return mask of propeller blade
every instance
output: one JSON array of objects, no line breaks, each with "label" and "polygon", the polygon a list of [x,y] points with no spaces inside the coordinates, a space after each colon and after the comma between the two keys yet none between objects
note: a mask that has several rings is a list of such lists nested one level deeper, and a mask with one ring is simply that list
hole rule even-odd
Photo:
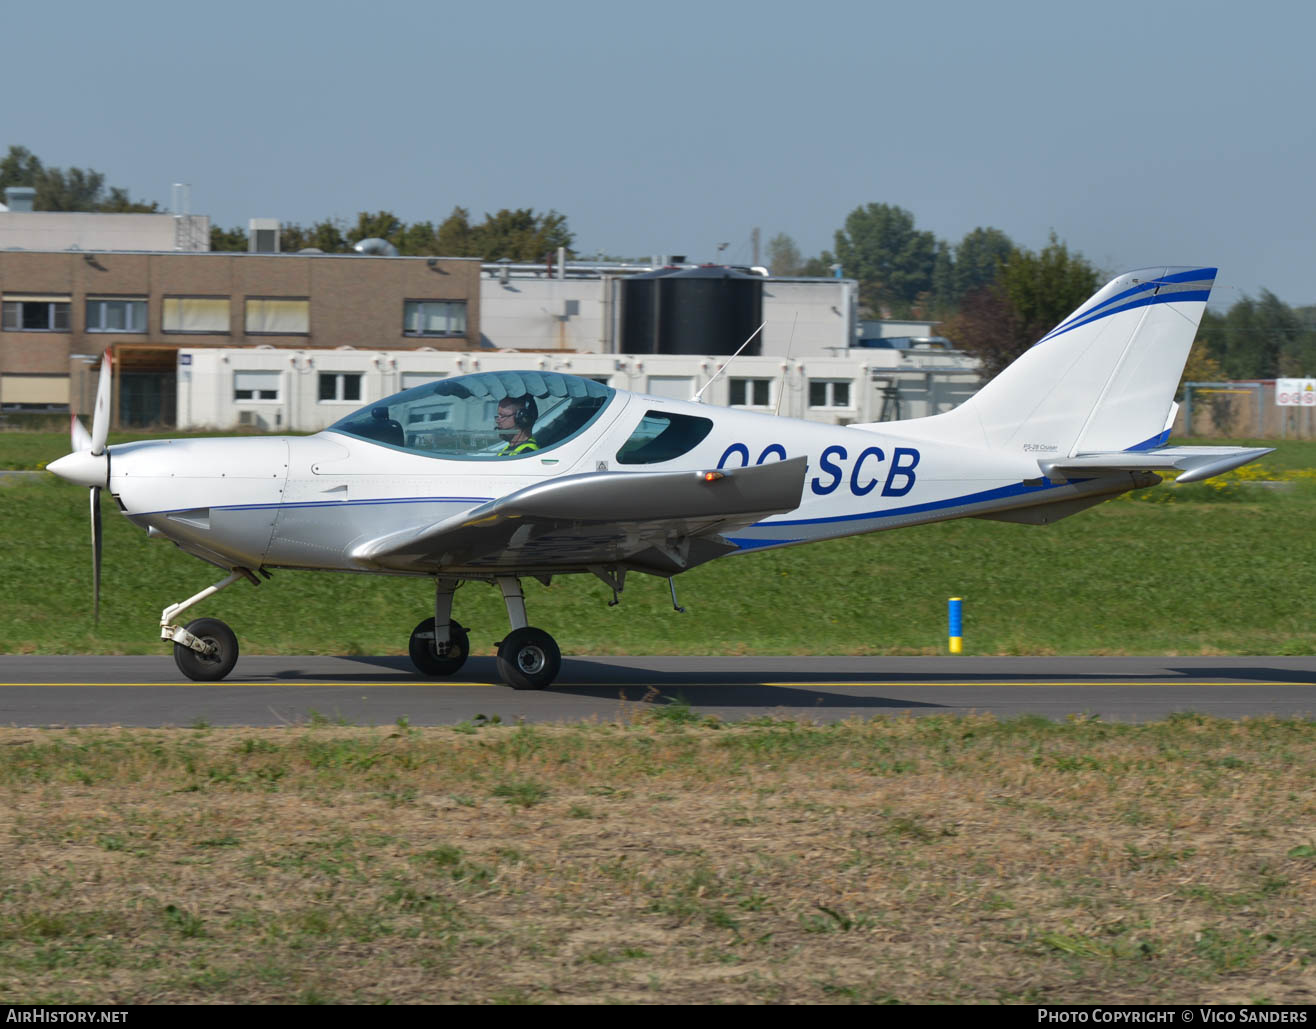
[{"label": "propeller blade", "polygon": [[86,450],[90,450],[92,445],[91,436],[76,415],[71,415],[71,431],[72,451],[76,453]]},{"label": "propeller blade", "polygon": [[107,348],[102,360],[91,428],[91,453],[98,456],[104,452],[109,429],[112,382],[112,352]]},{"label": "propeller blade", "polygon": [[89,491],[91,499],[91,523],[93,558],[93,611],[95,623],[99,625],[99,600],[100,592],[103,536],[99,487],[91,487]]}]

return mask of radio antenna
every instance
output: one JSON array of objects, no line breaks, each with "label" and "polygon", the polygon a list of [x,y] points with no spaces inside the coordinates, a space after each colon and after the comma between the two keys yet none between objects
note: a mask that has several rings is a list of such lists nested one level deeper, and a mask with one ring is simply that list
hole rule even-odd
[{"label": "radio antenna", "polygon": [[744,342],[731,357],[693,396],[692,401],[699,402],[702,394],[730,365],[759,333],[766,324],[766,319]]},{"label": "radio antenna", "polygon": [[793,345],[793,337],[798,317],[798,309],[793,316],[792,328],[785,359],[783,363],[781,384],[778,391],[778,396],[774,416],[779,415],[782,397],[786,387],[786,378],[788,371],[791,350]]}]

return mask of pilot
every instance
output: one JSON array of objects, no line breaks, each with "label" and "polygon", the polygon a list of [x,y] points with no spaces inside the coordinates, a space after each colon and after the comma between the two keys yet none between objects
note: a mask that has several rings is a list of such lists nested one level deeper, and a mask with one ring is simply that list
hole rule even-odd
[{"label": "pilot", "polygon": [[514,398],[510,397],[500,400],[495,420],[495,430],[507,442],[497,456],[515,456],[538,450],[539,446],[531,433],[538,416],[537,404],[531,395]]}]

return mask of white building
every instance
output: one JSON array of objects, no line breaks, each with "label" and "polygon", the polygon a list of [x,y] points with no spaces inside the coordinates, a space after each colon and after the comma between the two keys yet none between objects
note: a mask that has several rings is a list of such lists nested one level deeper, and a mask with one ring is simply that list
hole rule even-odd
[{"label": "white building", "polygon": [[520,369],[552,370],[592,378],[616,388],[687,400],[713,380],[701,397],[704,402],[838,424],[916,417],[945,411],[968,398],[978,387],[977,362],[953,351],[852,350],[843,356],[737,357],[720,376],[728,358],[661,354],[625,355],[571,352],[475,352],[331,350],[296,350],[264,347],[180,349],[177,386],[177,424],[180,429],[229,429],[241,425],[265,431],[315,432],[366,404],[433,379],[481,371]]},{"label": "white building", "polygon": [[[653,266],[566,262],[554,268],[541,264],[486,263],[481,280],[481,332],[486,344],[502,349],[616,354],[622,350],[620,328],[623,281],[631,275],[655,270]],[[853,344],[857,330],[857,281],[849,279],[793,279],[764,277],[762,285],[762,317],[764,321],[759,340],[763,356],[819,357],[845,350]],[[744,340],[730,341],[728,351],[733,352]]]},{"label": "white building", "polygon": [[103,251],[209,251],[210,223],[207,215],[156,213],[106,213],[34,211],[32,205],[34,189],[11,186],[6,192],[7,206],[0,204],[0,249],[53,251],[68,250]]}]

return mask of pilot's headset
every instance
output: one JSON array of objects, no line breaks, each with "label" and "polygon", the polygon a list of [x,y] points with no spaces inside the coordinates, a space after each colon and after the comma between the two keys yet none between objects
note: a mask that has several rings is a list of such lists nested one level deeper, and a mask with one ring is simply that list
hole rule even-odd
[{"label": "pilot's headset", "polygon": [[514,418],[514,423],[518,429],[530,433],[538,417],[538,411],[535,399],[528,394],[518,400]]}]

